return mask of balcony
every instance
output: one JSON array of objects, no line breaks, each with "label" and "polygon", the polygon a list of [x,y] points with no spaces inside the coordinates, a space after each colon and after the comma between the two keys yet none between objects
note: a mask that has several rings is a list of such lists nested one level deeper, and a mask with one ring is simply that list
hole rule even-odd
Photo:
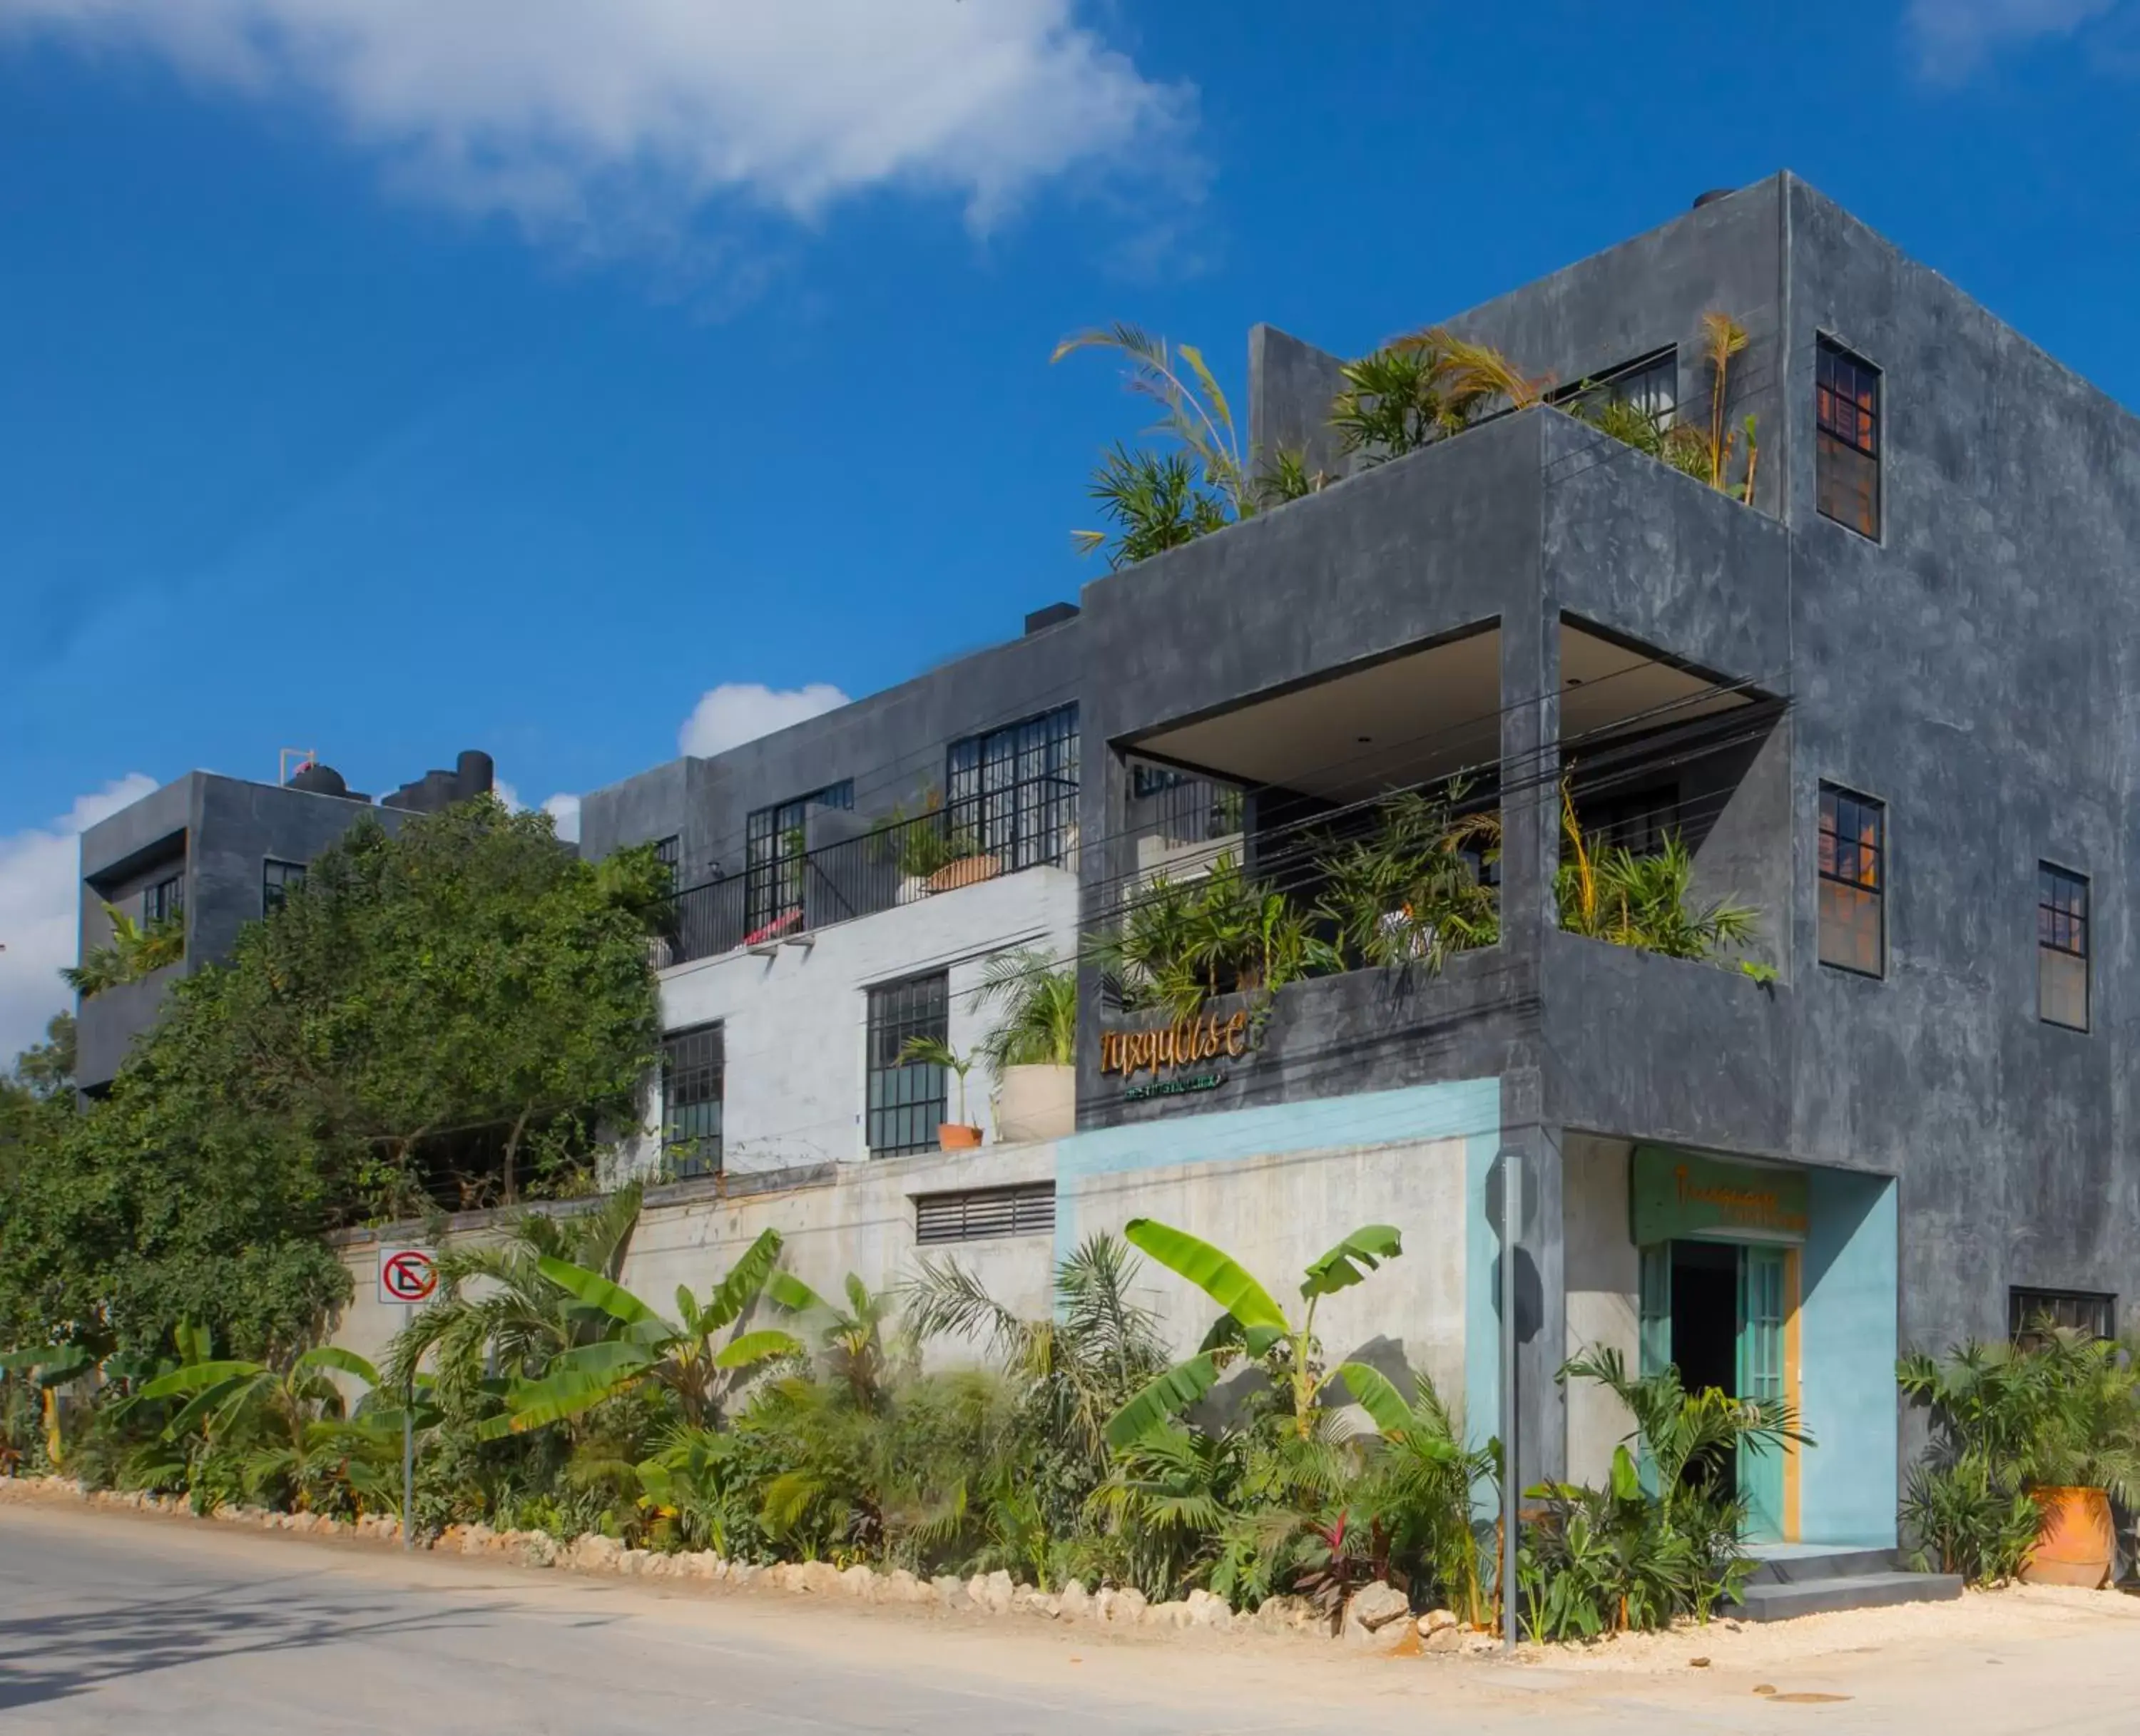
[{"label": "balcony", "polygon": [[930,812],[912,819],[866,822],[842,813],[817,815],[827,825],[863,825],[868,829],[807,848],[807,840],[789,837],[799,847],[776,851],[740,872],[680,890],[675,895],[667,933],[654,943],[655,968],[666,969],[744,950],[768,954],[829,927],[940,897],[1009,874],[1043,866],[1077,869],[1077,787],[1068,783],[987,812]]}]

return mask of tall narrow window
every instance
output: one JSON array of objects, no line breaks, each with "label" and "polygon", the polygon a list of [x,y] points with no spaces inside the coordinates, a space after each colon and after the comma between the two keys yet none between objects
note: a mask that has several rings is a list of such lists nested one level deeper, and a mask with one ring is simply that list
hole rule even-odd
[{"label": "tall narrow window", "polygon": [[847,780],[749,813],[746,823],[745,915],[747,939],[756,939],[797,928],[802,920],[806,870],[806,826],[807,810],[812,804],[847,810],[853,807],[852,780]]},{"label": "tall narrow window", "polygon": [[1819,954],[1823,963],[1868,975],[1883,976],[1885,949],[1884,914],[1885,875],[1884,806],[1875,801],[1824,783],[1819,791]]},{"label": "tall narrow window", "polygon": [[1872,365],[1823,338],[1818,346],[1816,486],[1819,512],[1875,541],[1881,536],[1881,378]]},{"label": "tall narrow window", "polygon": [[663,1133],[665,1172],[676,1178],[717,1174],[722,1168],[724,1077],[724,1036],[723,1025],[714,1023],[665,1034],[662,1045]]},{"label": "tall narrow window", "polygon": [[270,915],[283,907],[292,890],[304,884],[307,870],[303,864],[268,859],[263,862],[263,915]]},{"label": "tall narrow window", "polygon": [[160,880],[146,887],[142,893],[141,920],[144,926],[177,919],[184,913],[184,881],[182,875],[174,875]]},{"label": "tall narrow window", "polygon": [[2088,883],[2085,877],[2047,863],[2039,863],[2037,933],[2039,1013],[2042,1021],[2082,1032],[2089,1029],[2089,957]]},{"label": "tall narrow window", "polygon": [[939,1064],[905,1058],[909,1044],[916,1037],[948,1042],[948,977],[938,971],[872,988],[868,996],[866,1116],[868,1146],[872,1156],[894,1156],[936,1149],[939,1127],[947,1120],[946,1071]]},{"label": "tall narrow window", "polygon": [[980,854],[996,856],[1007,870],[1067,862],[1075,832],[1079,776],[1078,713],[1073,704],[1007,727],[954,742],[947,753],[947,820],[953,836],[969,840]]}]

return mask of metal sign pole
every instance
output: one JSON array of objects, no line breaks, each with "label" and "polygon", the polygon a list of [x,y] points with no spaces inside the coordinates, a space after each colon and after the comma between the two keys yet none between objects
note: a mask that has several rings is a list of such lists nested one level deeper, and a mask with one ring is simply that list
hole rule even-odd
[{"label": "metal sign pole", "polygon": [[1519,1480],[1517,1378],[1516,1269],[1522,1209],[1523,1160],[1520,1153],[1505,1148],[1502,1155],[1502,1234],[1500,1286],[1500,1358],[1503,1457],[1502,1476],[1502,1558],[1499,1566],[1504,1650],[1513,1651],[1518,1642],[1517,1567],[1520,1526]]},{"label": "metal sign pole", "polygon": [[[404,1479],[401,1539],[405,1552],[413,1551],[412,1526],[414,1453],[413,1434],[414,1379],[413,1370],[405,1392],[403,1460]],[[415,1310],[413,1303],[404,1303],[404,1333],[413,1321]]]}]

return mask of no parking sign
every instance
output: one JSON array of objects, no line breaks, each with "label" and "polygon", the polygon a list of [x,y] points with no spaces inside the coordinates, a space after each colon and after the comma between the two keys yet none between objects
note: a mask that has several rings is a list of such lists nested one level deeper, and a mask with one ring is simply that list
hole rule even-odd
[{"label": "no parking sign", "polygon": [[438,1276],[433,1253],[420,1247],[383,1245],[380,1249],[378,1273],[378,1300],[383,1304],[420,1305],[430,1298],[437,1289]]}]

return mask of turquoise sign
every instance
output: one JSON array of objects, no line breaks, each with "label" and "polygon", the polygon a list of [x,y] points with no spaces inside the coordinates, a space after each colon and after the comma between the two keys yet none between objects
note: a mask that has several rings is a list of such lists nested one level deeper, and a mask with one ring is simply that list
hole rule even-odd
[{"label": "turquoise sign", "polygon": [[1809,1216],[1809,1179],[1803,1170],[1735,1163],[1669,1148],[1638,1145],[1633,1154],[1631,1179],[1631,1228],[1637,1246],[1696,1238],[1750,1241],[1800,1243],[1806,1238]]}]

